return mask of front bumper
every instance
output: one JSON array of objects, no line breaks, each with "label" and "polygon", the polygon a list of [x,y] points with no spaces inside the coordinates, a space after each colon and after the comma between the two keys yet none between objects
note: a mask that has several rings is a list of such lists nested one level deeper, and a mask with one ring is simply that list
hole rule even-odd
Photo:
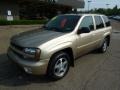
[{"label": "front bumper", "polygon": [[46,74],[48,65],[49,59],[43,60],[37,61],[39,62],[27,61],[25,60],[16,55],[12,50],[8,50],[8,53],[7,54],[9,58],[19,65],[23,68],[25,72],[30,73],[28,74],[39,75]]}]

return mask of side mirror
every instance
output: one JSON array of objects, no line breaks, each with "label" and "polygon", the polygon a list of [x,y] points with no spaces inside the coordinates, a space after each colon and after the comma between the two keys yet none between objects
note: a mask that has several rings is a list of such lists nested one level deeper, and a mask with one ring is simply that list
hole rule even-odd
[{"label": "side mirror", "polygon": [[90,29],[87,27],[82,27],[82,28],[78,30],[77,34],[88,33],[90,32]]}]

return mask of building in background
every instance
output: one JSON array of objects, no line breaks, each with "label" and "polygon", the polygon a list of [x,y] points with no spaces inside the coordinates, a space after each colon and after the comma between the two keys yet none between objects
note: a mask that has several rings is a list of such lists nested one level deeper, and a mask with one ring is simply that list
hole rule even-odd
[{"label": "building in background", "polygon": [[8,20],[19,19],[19,9],[18,4],[16,0],[0,0],[0,19],[7,19]]},{"label": "building in background", "polygon": [[68,5],[71,6],[76,9],[79,8],[84,8],[85,4],[84,0],[56,0],[58,4]]},{"label": "building in background", "polygon": [[[35,19],[36,17],[40,18],[42,16],[50,16],[52,17],[51,13],[52,14],[55,15],[56,13],[60,13],[60,9],[63,13],[72,9],[71,8],[71,7],[76,8],[83,8],[84,6],[84,1],[82,0],[0,0],[0,20],[2,19],[11,21],[14,20],[23,19],[21,18],[26,19]],[[50,7],[45,6],[47,5]],[[35,3],[36,7],[34,5]],[[33,7],[32,5],[33,3]]]}]

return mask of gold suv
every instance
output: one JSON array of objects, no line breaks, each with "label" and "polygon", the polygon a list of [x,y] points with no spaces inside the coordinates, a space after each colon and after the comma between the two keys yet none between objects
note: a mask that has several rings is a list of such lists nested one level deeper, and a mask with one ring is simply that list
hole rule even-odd
[{"label": "gold suv", "polygon": [[91,14],[66,14],[64,15],[60,15],[53,18],[45,25],[40,29],[22,33],[12,37],[11,39],[10,46],[8,50],[8,57],[23,68],[27,73],[32,74],[38,75],[42,74],[46,74],[52,78],[56,79],[60,79],[66,75],[68,71],[70,66],[74,66],[74,60],[80,56],[92,50],[98,49],[97,50],[103,53],[106,52],[107,48],[109,45],[111,36],[112,28],[108,19],[107,16],[103,15]]}]

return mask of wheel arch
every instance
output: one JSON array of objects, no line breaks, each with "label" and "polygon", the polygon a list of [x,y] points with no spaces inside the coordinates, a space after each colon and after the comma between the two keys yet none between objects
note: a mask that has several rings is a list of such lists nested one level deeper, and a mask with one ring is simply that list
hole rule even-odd
[{"label": "wheel arch", "polygon": [[[50,63],[51,59],[57,54],[61,52],[63,52],[67,53],[70,57],[70,66],[74,66],[74,58],[73,51],[71,47],[69,47],[64,49],[63,49],[55,52],[51,55],[49,63]],[[49,64],[48,63],[48,65],[49,65]]]},{"label": "wheel arch", "polygon": [[108,34],[105,38],[108,40],[107,45],[110,46],[110,42],[111,36],[109,35]]}]

